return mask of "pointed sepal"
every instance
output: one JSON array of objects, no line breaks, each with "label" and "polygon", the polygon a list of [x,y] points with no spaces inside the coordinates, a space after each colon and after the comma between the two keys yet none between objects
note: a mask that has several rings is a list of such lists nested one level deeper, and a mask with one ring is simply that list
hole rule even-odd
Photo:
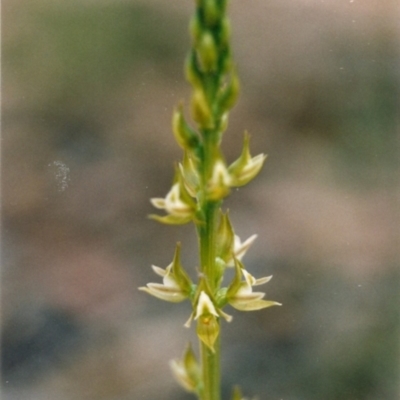
[{"label": "pointed sepal", "polygon": [[235,237],[233,228],[229,218],[228,211],[224,214],[220,211],[220,219],[219,224],[217,229],[217,233],[216,237],[217,237],[216,251],[217,257],[224,261],[227,264],[233,257],[232,251],[234,247],[234,239]]},{"label": "pointed sepal", "polygon": [[190,278],[182,266],[180,259],[181,245],[178,241],[175,251],[174,256],[172,263],[172,273],[175,280],[178,284],[183,292],[188,296],[191,292],[193,284]]}]

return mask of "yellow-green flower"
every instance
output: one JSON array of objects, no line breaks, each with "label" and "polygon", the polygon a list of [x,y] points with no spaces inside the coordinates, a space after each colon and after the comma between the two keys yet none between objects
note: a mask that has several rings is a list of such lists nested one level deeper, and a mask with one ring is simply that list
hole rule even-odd
[{"label": "yellow-green flower", "polygon": [[[255,278],[243,268],[243,265],[236,258],[235,263],[236,273],[235,277],[227,291],[227,302],[233,307],[241,311],[251,311],[258,310],[276,305],[281,305],[281,303],[263,299],[265,292],[253,292],[253,286],[256,286],[264,284],[268,282],[272,279],[272,276],[265,277],[257,279]],[[246,279],[242,281],[242,276]]]}]

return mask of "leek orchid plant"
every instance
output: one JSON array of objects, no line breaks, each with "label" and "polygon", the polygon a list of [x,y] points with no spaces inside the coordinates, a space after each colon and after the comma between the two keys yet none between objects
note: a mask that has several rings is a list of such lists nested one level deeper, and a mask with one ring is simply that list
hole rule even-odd
[{"label": "leek orchid plant", "polygon": [[[229,112],[236,102],[239,94],[239,81],[232,57],[230,42],[231,26],[226,14],[228,0],[196,0],[196,8],[190,23],[192,46],[185,63],[186,77],[193,89],[190,105],[191,118],[195,125],[190,124],[184,114],[184,104],[177,105],[172,117],[172,130],[178,144],[183,150],[182,161],[177,165],[171,189],[164,198],[151,198],[152,205],[165,213],[150,216],[155,220],[164,224],[177,225],[193,222],[198,236],[200,271],[197,282],[193,282],[180,261],[181,244],[177,244],[173,260],[165,269],[153,265],[154,272],[162,279],[162,283],[149,283],[139,289],[159,299],[175,303],[185,301],[190,303],[191,311],[185,326],[189,327],[195,322],[200,345],[200,359],[198,360],[189,344],[181,360],[173,360],[170,364],[174,375],[183,388],[195,394],[199,400],[220,400],[220,350],[221,320],[231,321],[232,317],[223,310],[228,305],[240,311],[254,311],[281,304],[264,298],[265,292],[253,291],[253,287],[267,283],[272,277],[255,278],[247,270],[242,262],[244,256],[258,235],[253,235],[242,242],[233,229],[228,212],[222,212],[222,202],[229,195],[232,188],[246,185],[259,173],[266,159],[264,154],[252,156],[250,152],[250,135],[245,131],[242,152],[236,161],[228,166],[220,148],[223,135],[227,128]],[[234,277],[227,286],[223,286],[223,278],[227,268],[234,268]],[[244,400],[239,388],[234,388],[232,400]]]}]

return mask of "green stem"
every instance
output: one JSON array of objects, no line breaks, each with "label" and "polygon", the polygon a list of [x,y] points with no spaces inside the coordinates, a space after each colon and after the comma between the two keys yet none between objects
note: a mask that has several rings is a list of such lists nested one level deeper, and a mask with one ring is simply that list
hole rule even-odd
[{"label": "green stem", "polygon": [[[201,271],[210,295],[214,296],[218,289],[219,279],[215,261],[216,259],[218,211],[222,201],[210,201],[207,197],[207,186],[212,176],[215,164],[219,156],[219,135],[218,128],[221,116],[214,113],[213,118],[212,128],[205,128],[201,129],[203,141],[203,150],[200,164],[201,188],[198,200],[202,214],[202,220],[197,226],[197,230],[199,239]],[[214,352],[200,340],[200,345],[203,385],[200,400],[220,400],[221,396],[220,383],[220,330],[219,335],[214,345]],[[197,13],[203,29],[201,34],[213,32],[215,42],[218,46],[218,39],[215,31],[220,24],[210,22],[210,17],[206,20],[206,13],[218,12],[221,22],[224,15],[226,0],[219,0],[215,3],[216,9],[212,11],[212,4],[204,0],[199,0],[197,4]],[[206,70],[203,76],[203,89],[211,110],[215,111],[217,104],[216,95],[222,79],[220,71],[212,71]],[[198,47],[197,51],[203,56],[207,53],[204,48]],[[205,26],[206,22],[212,25]],[[215,51],[209,48],[208,51]]]},{"label": "green stem", "polygon": [[205,214],[205,219],[203,224],[199,226],[200,253],[201,271],[208,283],[211,290],[215,290],[215,261],[216,253],[215,255],[217,221],[219,202],[206,202],[206,203],[203,209]]},{"label": "green stem", "polygon": [[[217,288],[216,270],[215,266],[216,250],[216,238],[218,211],[221,202],[209,202],[205,201],[203,210],[205,215],[205,220],[198,228],[200,251],[201,270],[213,294]],[[201,400],[220,400],[220,342],[218,338],[214,345],[214,353],[200,340],[200,345],[203,385]]]},{"label": "green stem", "polygon": [[201,400],[220,400],[220,350],[219,337],[214,345],[215,352],[212,352],[204,343],[200,342],[201,350],[202,367],[203,379],[203,389],[202,396]]}]

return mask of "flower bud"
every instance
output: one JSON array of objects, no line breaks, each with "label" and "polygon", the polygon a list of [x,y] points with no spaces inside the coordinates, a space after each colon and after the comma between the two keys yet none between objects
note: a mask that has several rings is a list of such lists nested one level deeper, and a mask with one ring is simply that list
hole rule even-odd
[{"label": "flower bud", "polygon": [[199,88],[195,88],[192,98],[192,115],[194,120],[203,128],[212,128],[213,122],[213,118],[212,113],[203,90]]},{"label": "flower bud", "polygon": [[204,18],[207,26],[209,27],[213,27],[219,19],[220,15],[220,11],[216,0],[204,0]]},{"label": "flower bud", "polygon": [[189,25],[189,31],[191,35],[194,42],[195,43],[197,43],[198,42],[203,30],[203,28],[199,18],[199,15],[196,13],[191,19]]},{"label": "flower bud", "polygon": [[225,132],[228,126],[228,114],[226,111],[221,117],[219,123],[219,127],[218,129],[221,134]]},{"label": "flower bud", "polygon": [[196,166],[196,162],[194,157],[190,157],[186,151],[184,154],[183,162],[179,164],[180,172],[186,189],[190,195],[194,198],[197,196],[198,188],[199,190],[200,178]]},{"label": "flower bud", "polygon": [[220,36],[220,44],[223,46],[227,46],[229,43],[230,38],[231,34],[231,24],[228,18],[226,17],[225,16],[221,22]]},{"label": "flower bud", "polygon": [[203,68],[204,72],[210,72],[215,71],[217,65],[218,55],[218,51],[216,46],[215,41],[210,31],[205,31],[202,35],[199,44],[197,48],[200,61]]},{"label": "flower bud", "polygon": [[225,113],[225,112],[230,110],[235,104],[239,95],[240,85],[238,77],[235,71],[233,71],[230,81],[227,84],[219,93],[219,109],[221,113]]},{"label": "flower bud", "polygon": [[195,131],[189,126],[185,119],[183,115],[182,105],[174,110],[172,121],[172,127],[175,138],[180,146],[185,150],[192,150],[197,148],[199,144],[199,138]]},{"label": "flower bud", "polygon": [[228,213],[224,214],[221,213],[220,218],[220,222],[217,231],[217,256],[225,262],[225,265],[232,257],[232,252],[234,241],[234,232],[231,223],[229,219]]},{"label": "flower bud", "polygon": [[201,89],[202,88],[203,80],[203,75],[199,67],[196,54],[194,50],[190,52],[190,53],[187,57],[185,63],[185,75],[188,82],[192,84],[195,88]]}]

